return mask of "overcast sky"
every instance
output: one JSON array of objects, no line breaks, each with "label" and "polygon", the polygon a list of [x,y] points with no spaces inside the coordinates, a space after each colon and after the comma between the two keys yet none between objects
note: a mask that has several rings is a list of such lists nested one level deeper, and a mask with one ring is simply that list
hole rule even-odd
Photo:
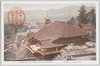
[{"label": "overcast sky", "polygon": [[[4,11],[8,11],[12,8],[15,7],[19,7],[23,9],[24,10],[37,10],[38,9],[43,10],[56,9],[57,9],[68,6],[75,6],[73,5],[77,6],[81,6],[83,3],[66,3],[68,4],[64,3],[58,4],[54,4],[50,3],[52,4],[5,4],[4,7]],[[84,5],[87,6],[96,6],[96,4],[94,3],[84,3]]]}]

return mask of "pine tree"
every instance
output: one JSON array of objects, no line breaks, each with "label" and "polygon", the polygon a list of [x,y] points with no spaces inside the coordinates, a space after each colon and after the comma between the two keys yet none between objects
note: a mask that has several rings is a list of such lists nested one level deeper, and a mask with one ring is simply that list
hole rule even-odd
[{"label": "pine tree", "polygon": [[69,21],[70,24],[74,24],[74,17],[72,17]]},{"label": "pine tree", "polygon": [[95,25],[96,23],[96,17],[95,10],[93,9],[86,14],[88,14],[88,18],[86,19],[88,19],[90,24]]},{"label": "pine tree", "polygon": [[82,5],[82,8],[81,6],[79,12],[78,21],[82,24],[86,24],[86,18],[87,14],[86,16],[86,10],[84,5]]}]

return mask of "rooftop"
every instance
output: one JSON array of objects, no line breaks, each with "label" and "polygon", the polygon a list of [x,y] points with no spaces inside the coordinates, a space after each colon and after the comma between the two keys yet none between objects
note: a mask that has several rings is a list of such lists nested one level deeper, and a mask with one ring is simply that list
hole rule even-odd
[{"label": "rooftop", "polygon": [[37,44],[37,46],[39,46],[41,48],[51,48],[55,47],[64,46],[64,44],[53,44],[52,41],[48,40],[49,41],[42,41],[41,44]]},{"label": "rooftop", "polygon": [[75,26],[74,26],[71,24],[65,22],[61,22],[55,21],[57,22],[54,22],[50,24],[49,25],[44,27],[37,32],[34,36],[36,38],[41,41],[42,40],[46,39],[44,40],[49,39],[54,40],[60,37],[71,37],[80,36],[87,35],[87,34],[83,28],[79,28]]},{"label": "rooftop", "polygon": [[82,27],[86,30],[91,30],[96,27],[93,25],[83,25]]}]

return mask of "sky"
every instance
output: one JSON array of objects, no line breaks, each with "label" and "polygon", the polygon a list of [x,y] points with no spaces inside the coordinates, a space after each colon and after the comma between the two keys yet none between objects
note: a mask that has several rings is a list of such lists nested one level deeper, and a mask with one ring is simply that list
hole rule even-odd
[{"label": "sky", "polygon": [[[4,11],[8,11],[12,8],[15,7],[19,7],[23,9],[24,10],[39,10],[37,9],[41,10],[45,10],[54,9],[58,9],[63,7],[72,6],[81,6],[83,3],[62,3],[56,4],[58,3],[54,4],[53,3],[47,4],[40,4],[36,3],[38,4],[5,4],[4,7]],[[85,3],[83,4],[86,6],[95,6],[97,4],[93,3]]]}]

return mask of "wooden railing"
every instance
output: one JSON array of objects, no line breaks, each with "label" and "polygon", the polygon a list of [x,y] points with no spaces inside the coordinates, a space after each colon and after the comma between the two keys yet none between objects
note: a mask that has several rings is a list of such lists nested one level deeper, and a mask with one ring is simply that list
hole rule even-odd
[{"label": "wooden railing", "polygon": [[60,50],[56,51],[46,52],[40,50],[37,52],[39,52],[43,55],[47,55],[51,54],[60,53],[61,51]]},{"label": "wooden railing", "polygon": [[46,54],[42,51],[41,50],[37,51],[39,52],[43,55],[44,55]]},{"label": "wooden railing", "polygon": [[27,45],[27,47],[33,54],[35,52],[31,47]]},{"label": "wooden railing", "polygon": [[[42,54],[43,55],[47,55],[51,54],[60,53],[60,49],[57,47],[53,48],[49,48],[45,49],[48,51],[41,51],[41,49],[37,50],[39,51],[34,51],[28,44],[27,47],[32,53],[37,53],[38,52]],[[61,47],[60,46],[60,48],[61,48]]]}]

